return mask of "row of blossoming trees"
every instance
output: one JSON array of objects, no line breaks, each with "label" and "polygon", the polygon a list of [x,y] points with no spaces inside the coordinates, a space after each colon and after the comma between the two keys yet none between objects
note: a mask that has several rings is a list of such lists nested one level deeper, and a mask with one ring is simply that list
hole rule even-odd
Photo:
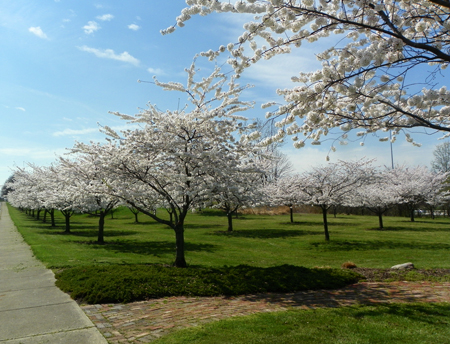
[{"label": "row of blossoming trees", "polygon": [[[381,171],[372,166],[372,161],[340,162],[321,167],[299,175],[275,179],[268,176],[276,159],[267,150],[255,143],[258,135],[237,112],[246,110],[253,104],[238,100],[243,88],[236,84],[234,78],[228,81],[218,68],[208,77],[198,82],[194,81],[196,71],[194,63],[188,71],[187,87],[177,83],[161,83],[155,79],[155,84],[165,89],[185,92],[190,98],[190,105],[178,111],[160,111],[154,105],[134,116],[114,114],[129,123],[130,129],[120,132],[106,126],[101,129],[108,137],[105,143],[76,143],[66,157],[61,157],[51,166],[45,167],[30,165],[28,169],[17,168],[13,182],[9,184],[8,200],[13,206],[38,211],[45,210],[54,220],[54,210],[60,210],[66,219],[66,231],[70,231],[70,218],[75,213],[90,213],[99,216],[98,242],[103,244],[105,216],[117,206],[124,205],[149,216],[158,222],[166,225],[174,231],[176,242],[175,266],[186,267],[184,251],[184,224],[189,211],[195,208],[216,207],[227,212],[230,231],[232,227],[232,213],[242,206],[308,204],[318,206],[323,210],[325,239],[329,240],[326,215],[329,208],[336,205],[364,206],[374,210],[380,217],[389,206],[400,203],[408,204],[412,210],[422,201],[434,208],[446,200],[447,194],[443,190],[447,174],[432,173],[425,168],[403,168]],[[165,208],[169,214],[155,212],[155,208]]]}]

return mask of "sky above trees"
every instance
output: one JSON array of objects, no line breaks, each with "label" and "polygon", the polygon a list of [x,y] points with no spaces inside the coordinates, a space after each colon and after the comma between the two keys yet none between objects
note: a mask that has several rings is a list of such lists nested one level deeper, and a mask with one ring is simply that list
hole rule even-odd
[{"label": "sky above trees", "polygon": [[[186,4],[181,0],[168,2],[139,0],[82,2],[75,0],[49,0],[44,2],[27,0],[3,0],[0,5],[0,38],[2,50],[0,57],[0,185],[8,178],[14,165],[21,167],[27,162],[47,166],[75,142],[103,141],[104,135],[99,132],[99,125],[107,125],[119,131],[124,124],[108,111],[135,114],[149,102],[162,110],[182,107],[187,101],[177,92],[166,92],[151,83],[154,75],[162,82],[174,81],[185,83],[186,75],[183,69],[189,67],[197,53],[235,42],[242,32],[242,24],[252,18],[226,14],[192,18],[184,27],[169,35],[162,36],[159,31],[177,23],[175,19]],[[275,57],[276,61],[264,61],[246,70],[239,80],[241,84],[251,84],[255,86],[242,94],[242,99],[256,102],[255,108],[244,114],[249,118],[264,118],[265,111],[259,105],[271,100],[282,101],[274,89],[292,87],[290,78],[301,70],[308,73],[321,67],[314,54],[322,51],[337,40],[335,36],[318,44],[307,44],[289,54]],[[400,138],[393,144],[394,164],[429,165],[435,145],[443,141],[437,141],[439,135],[416,135],[415,140],[423,145],[418,149]],[[377,165],[391,165],[390,144],[379,142],[377,138],[369,137],[363,148],[356,142],[337,147],[337,152],[329,154],[331,159],[377,158]],[[313,146],[309,145],[299,150],[294,149],[289,139],[282,150],[289,155],[294,166],[299,171],[309,170],[311,166],[324,164],[331,145]],[[216,65],[223,65],[223,72],[232,72],[232,68],[225,64],[226,54],[212,63],[200,57],[196,65],[208,76]]]}]

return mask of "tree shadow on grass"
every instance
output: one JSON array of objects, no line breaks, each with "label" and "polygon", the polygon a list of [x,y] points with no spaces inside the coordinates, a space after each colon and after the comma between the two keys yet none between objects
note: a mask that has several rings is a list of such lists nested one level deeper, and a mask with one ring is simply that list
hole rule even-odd
[{"label": "tree shadow on grass", "polygon": [[386,241],[370,240],[368,241],[341,241],[319,242],[311,243],[312,248],[321,251],[365,251],[385,249],[406,249],[435,250],[439,249],[450,250],[450,244],[438,243],[432,243],[408,242],[406,243],[402,242]]},{"label": "tree shadow on grass", "polygon": [[[296,221],[292,223],[290,222],[281,222],[280,224],[284,225],[288,225],[304,227],[318,227],[323,228],[323,226],[324,226],[322,221],[312,222],[314,221]],[[338,222],[328,221],[328,226],[331,227],[350,227],[352,226],[351,222]]]},{"label": "tree shadow on grass", "polygon": [[[49,232],[48,230],[43,231],[39,231],[40,234],[49,235],[68,235],[68,236],[72,235],[78,237],[88,237],[86,238],[95,237],[95,239],[98,235],[98,228],[94,226],[92,231],[84,230],[72,230],[68,233],[64,232],[64,228],[59,228],[59,231],[53,231]],[[134,235],[140,232],[125,230],[116,230],[112,231],[104,230],[104,237],[107,238],[109,237],[126,236]],[[82,228],[85,229],[87,228]]]},{"label": "tree shadow on grass", "polygon": [[226,225],[224,224],[185,224],[185,229],[209,229],[213,227],[223,227]]},{"label": "tree shadow on grass", "polygon": [[[175,242],[163,241],[148,241],[126,240],[116,240],[112,241],[108,241],[104,244],[99,244],[95,241],[85,242],[77,242],[84,245],[89,244],[96,249],[102,249],[118,253],[130,253],[144,255],[151,255],[159,257],[159,256],[174,253],[176,248]],[[212,253],[219,247],[217,245],[207,244],[198,244],[185,242],[185,248],[186,252],[200,251]]]},{"label": "tree shadow on grass", "polygon": [[366,230],[375,231],[387,231],[396,232],[396,231],[400,232],[404,231],[415,232],[449,232],[450,234],[450,223],[446,223],[447,227],[433,228],[426,228],[414,226],[410,227],[404,226],[386,226],[381,229],[376,227],[371,228],[367,228]]},{"label": "tree shadow on grass", "polygon": [[313,231],[297,230],[263,229],[255,229],[253,230],[235,230],[231,232],[227,231],[216,231],[209,233],[211,235],[224,236],[248,238],[259,239],[264,239],[287,238],[296,237],[308,235],[316,235],[318,234],[323,235],[322,233]]},{"label": "tree shadow on grass", "polygon": [[[328,308],[333,307],[330,311],[346,317],[361,319],[365,317],[383,317],[388,314],[412,319],[419,322],[435,324],[440,323],[446,326],[450,310],[448,305],[440,304],[433,304],[429,303],[428,295],[414,294],[414,300],[411,300],[411,295],[406,296],[412,301],[417,302],[426,302],[428,303],[399,304],[395,303],[391,304],[392,300],[392,295],[389,291],[392,287],[376,289],[363,284],[357,284],[343,289],[348,291],[347,300],[342,292],[338,292],[328,291],[324,296],[322,291],[318,292],[314,291],[303,291],[286,294],[277,293],[248,295],[242,297],[242,299],[255,302],[260,301],[264,301],[291,308],[302,308],[306,307],[317,308]],[[355,303],[353,306],[340,308],[349,304],[344,301],[350,301]],[[369,305],[376,305],[376,307],[366,307]]]}]

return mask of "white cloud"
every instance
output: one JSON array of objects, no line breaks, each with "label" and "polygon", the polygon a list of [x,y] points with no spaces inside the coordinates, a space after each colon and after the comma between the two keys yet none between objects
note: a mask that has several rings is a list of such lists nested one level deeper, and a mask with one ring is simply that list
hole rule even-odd
[{"label": "white cloud", "polygon": [[25,108],[21,107],[16,107],[17,110],[24,111],[25,112],[26,111]]},{"label": "white cloud", "polygon": [[164,71],[158,68],[154,69],[156,68],[148,68],[147,71],[152,74],[159,74],[157,75],[165,74]]},{"label": "white cloud", "polygon": [[96,31],[100,29],[101,28],[97,22],[93,21],[89,21],[84,27],[83,25],[84,32],[87,34],[91,34]]},{"label": "white cloud", "polygon": [[132,30],[136,31],[140,29],[140,26],[139,26],[135,24],[131,24],[127,26],[129,27],[128,28]]},{"label": "white cloud", "polygon": [[32,33],[38,37],[44,39],[48,39],[47,35],[43,32],[41,28],[39,26],[37,27],[31,27],[27,30]]},{"label": "white cloud", "polygon": [[116,54],[112,49],[106,49],[102,50],[102,49],[91,48],[86,46],[81,46],[83,47],[79,47],[80,50],[91,53],[100,58],[104,58],[116,60],[132,64],[136,66],[140,64],[139,60],[132,56],[127,52],[126,51],[120,54]]},{"label": "white cloud", "polygon": [[104,21],[111,21],[114,17],[114,15],[110,14],[105,14],[103,15],[95,17],[99,20]]},{"label": "white cloud", "polygon": [[71,129],[66,129],[62,131],[54,132],[52,135],[56,137],[64,136],[77,135],[84,135],[94,133],[98,133],[100,129],[96,128],[88,128],[86,129],[77,130]]},{"label": "white cloud", "polygon": [[[61,131],[55,132],[51,135],[57,137],[66,136],[70,136],[85,135],[94,133],[98,134],[102,134],[101,133],[99,126],[94,128],[88,128],[76,130],[74,129],[65,129]],[[138,126],[134,124],[124,124],[126,125],[112,126],[111,129],[115,130],[113,131],[119,132],[127,130],[134,129],[138,128]],[[0,151],[1,153],[1,148]]]}]

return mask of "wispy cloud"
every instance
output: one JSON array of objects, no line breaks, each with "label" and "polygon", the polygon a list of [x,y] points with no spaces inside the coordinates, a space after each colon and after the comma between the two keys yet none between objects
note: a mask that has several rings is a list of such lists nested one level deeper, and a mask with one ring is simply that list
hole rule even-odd
[{"label": "wispy cloud", "polygon": [[96,31],[100,29],[101,28],[97,22],[93,21],[89,21],[84,27],[83,25],[84,32],[87,34],[91,34]]},{"label": "wispy cloud", "polygon": [[39,27],[31,27],[27,30],[32,33],[38,37],[44,39],[48,39],[47,35],[44,33],[42,29],[38,26]]},{"label": "wispy cloud", "polygon": [[113,49],[97,49],[88,47],[84,45],[83,46],[78,48],[79,49],[86,52],[91,53],[100,58],[107,59],[115,60],[124,62],[129,63],[133,65],[138,66],[140,62],[138,59],[132,56],[126,51],[120,54],[116,54]]},{"label": "wispy cloud", "polygon": [[85,46],[81,46],[83,47],[77,47],[82,51],[92,53],[96,56],[100,58],[104,58],[116,60],[132,64],[136,66],[140,65],[140,61],[125,51],[125,52],[118,54],[117,54],[111,49],[98,49]]},{"label": "wispy cloud", "polygon": [[21,107],[16,107],[15,109],[22,111],[26,112],[24,111],[26,111],[25,108]]},{"label": "wispy cloud", "polygon": [[62,131],[55,132],[51,135],[57,137],[64,136],[83,135],[94,133],[98,133],[100,129],[96,128],[88,128],[86,129],[77,130],[71,129],[66,129]]},{"label": "wispy cloud", "polygon": [[[90,128],[81,129],[77,130],[73,129],[65,129],[61,131],[60,131],[55,132],[51,135],[57,137],[66,136],[73,136],[86,135],[94,133],[100,134],[101,133],[100,128],[101,130],[101,125],[100,127]],[[114,131],[119,132],[131,129],[135,129],[139,127],[138,126],[134,124],[126,124],[124,125],[114,126],[110,128],[114,130]]]},{"label": "wispy cloud", "polygon": [[135,24],[131,24],[127,26],[129,27],[128,28],[132,30],[136,31],[140,29],[140,26],[139,26]]},{"label": "wispy cloud", "polygon": [[156,74],[158,75],[165,74],[163,70],[158,68],[154,69],[156,68],[148,68],[147,71],[152,74]]},{"label": "wispy cloud", "polygon": [[111,21],[114,17],[114,15],[110,14],[105,14],[103,15],[95,17],[99,20],[104,21]]}]

